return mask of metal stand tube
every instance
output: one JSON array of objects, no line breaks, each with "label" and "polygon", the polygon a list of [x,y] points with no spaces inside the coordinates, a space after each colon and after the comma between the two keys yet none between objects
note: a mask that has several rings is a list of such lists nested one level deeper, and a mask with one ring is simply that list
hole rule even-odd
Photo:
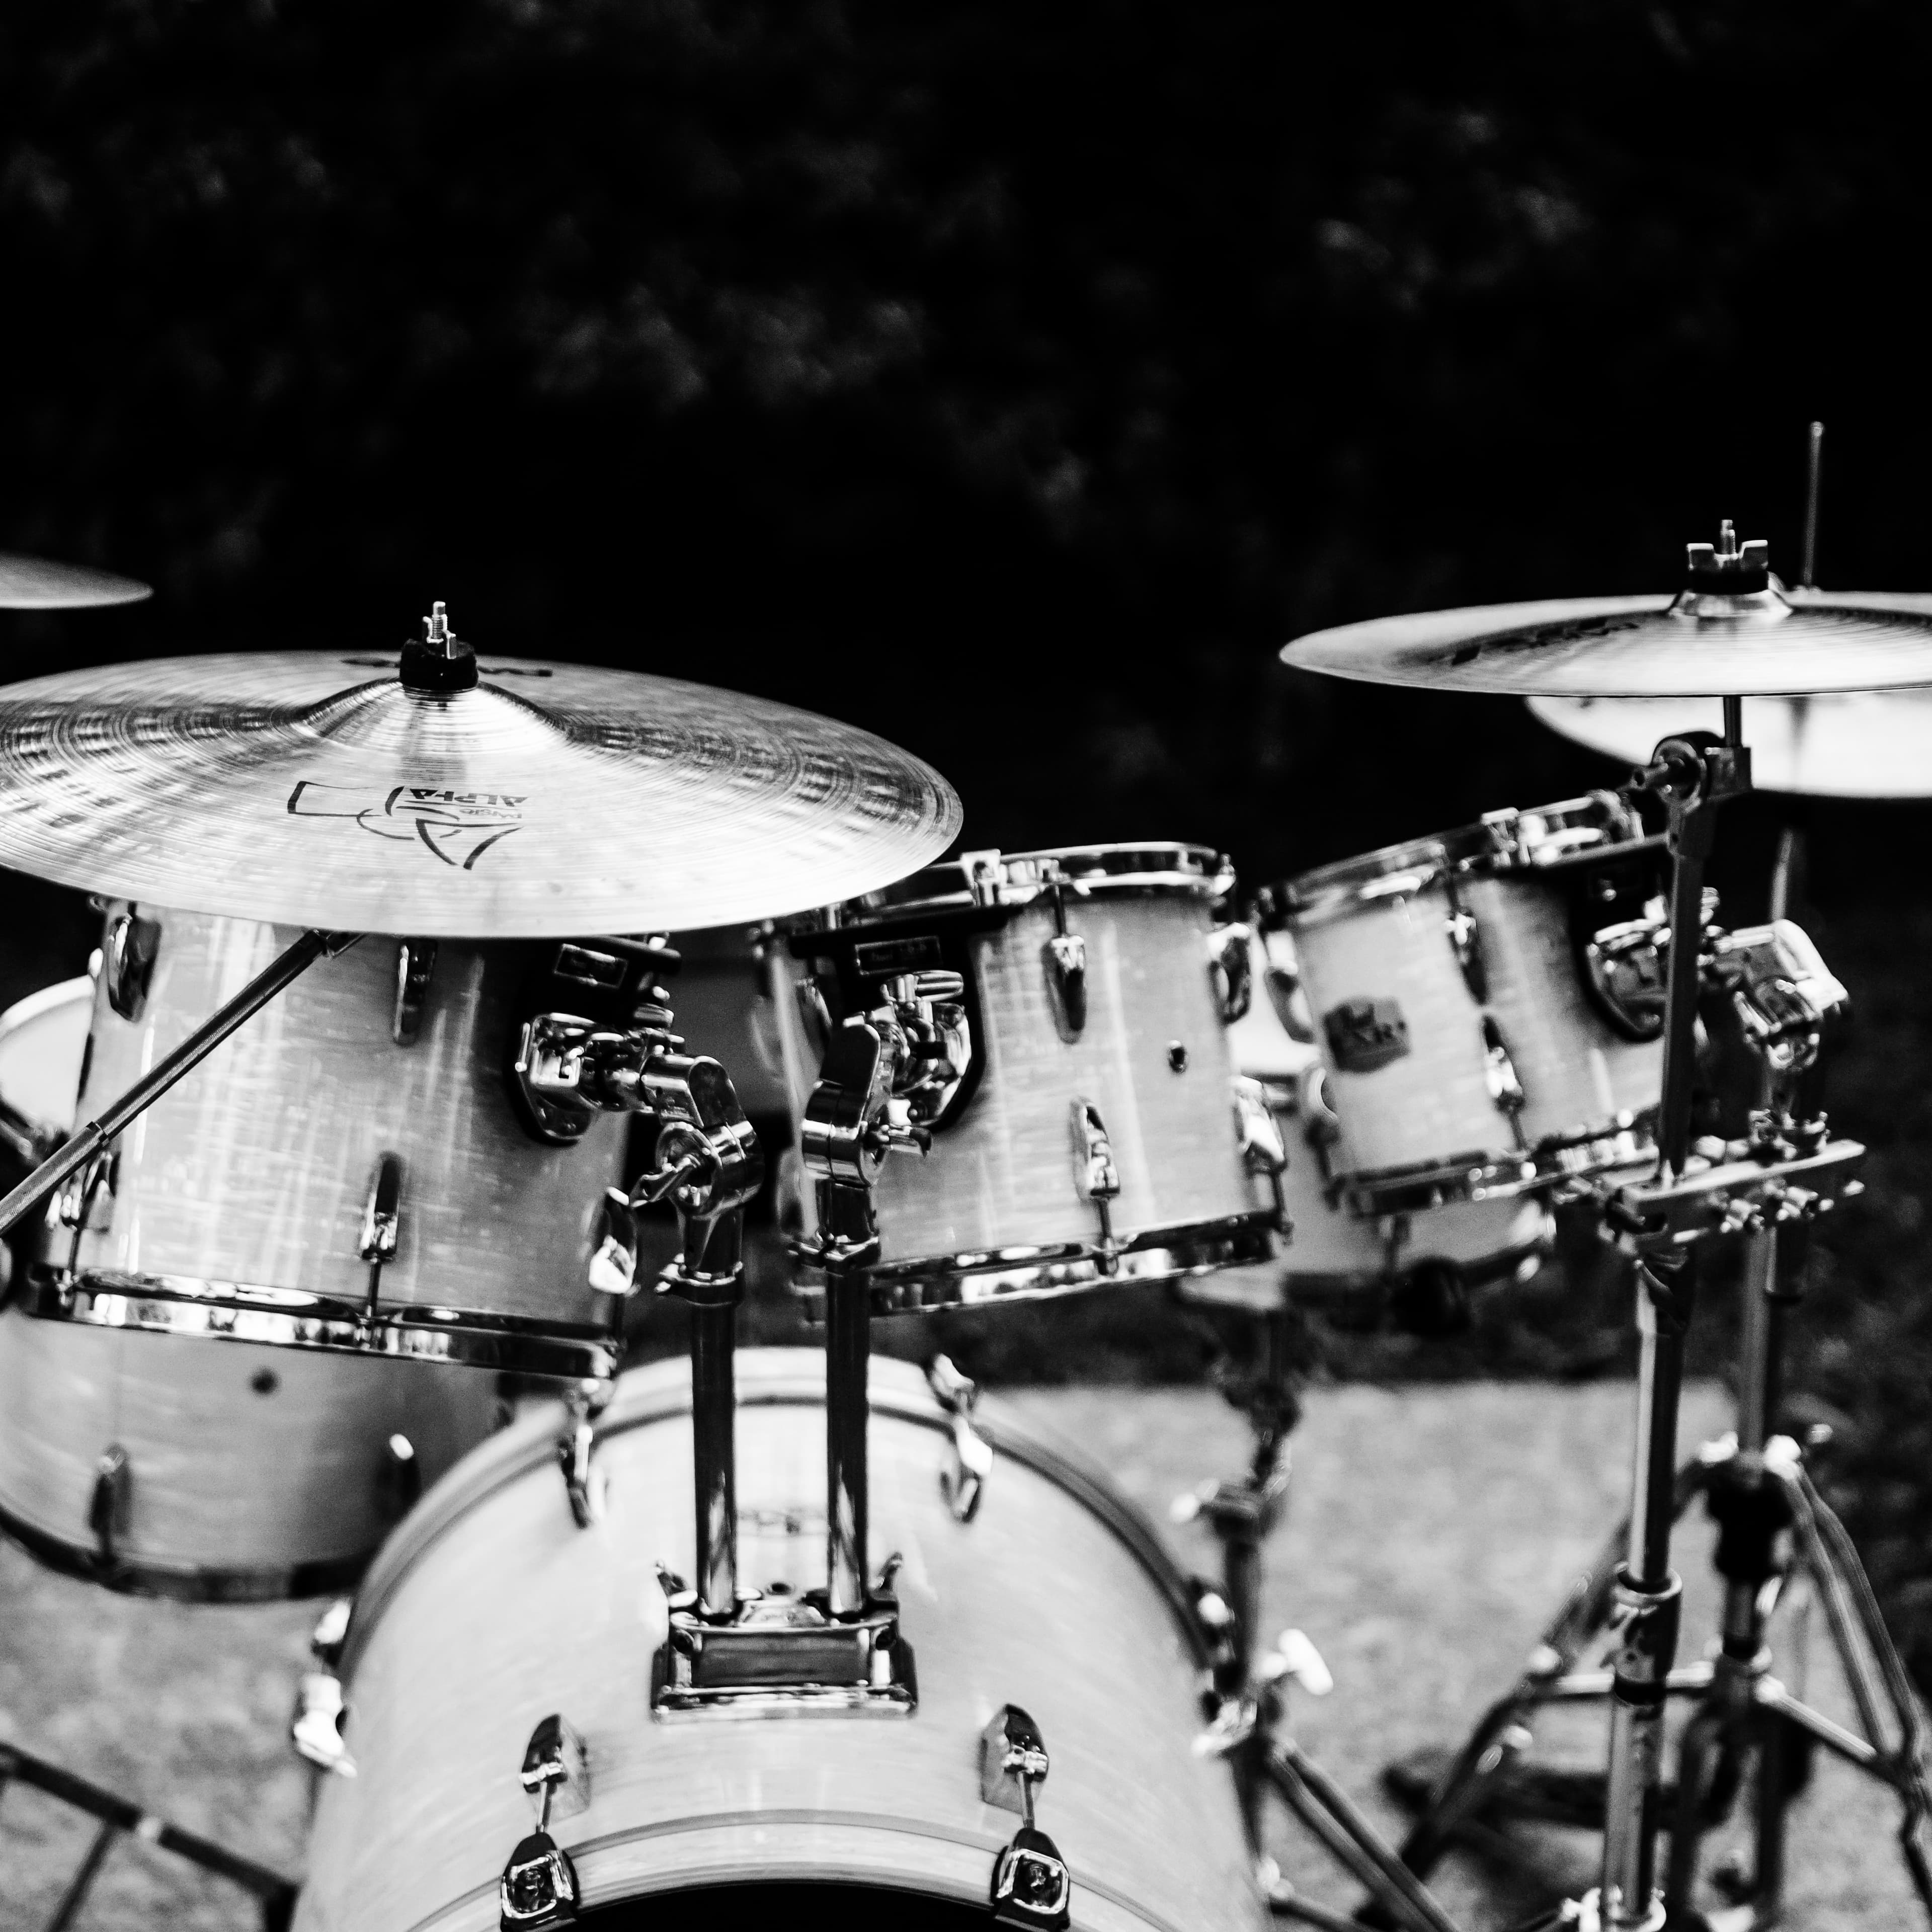
[{"label": "metal stand tube", "polygon": [[869,1412],[868,1386],[871,1310],[868,1286],[863,1274],[834,1264],[826,1268],[826,1349],[829,1610],[836,1616],[862,1614],[869,1600],[867,1442]]},{"label": "metal stand tube", "polygon": [[737,1584],[735,1478],[735,1356],[736,1313],[735,1301],[713,1305],[695,1304],[690,1308],[689,1352],[692,1378],[696,1567],[693,1582],[701,1615],[723,1616],[736,1608]]}]

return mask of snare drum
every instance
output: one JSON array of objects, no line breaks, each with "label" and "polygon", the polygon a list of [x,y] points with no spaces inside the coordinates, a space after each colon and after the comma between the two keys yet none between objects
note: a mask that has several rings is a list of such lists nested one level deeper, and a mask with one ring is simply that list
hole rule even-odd
[{"label": "snare drum", "polygon": [[[486,1436],[500,1419],[492,1378],[243,1344],[218,1350],[181,1348],[160,1336],[36,1321],[10,1307],[0,1315],[0,1526],[49,1566],[124,1590],[198,1600],[251,1600],[340,1589],[354,1580],[418,1492]],[[0,1094],[10,1107],[55,1133],[71,1127],[95,989],[83,978],[47,989],[0,1015]]]},{"label": "snare drum", "polygon": [[1330,1180],[1329,1162],[1340,1125],[1326,1099],[1327,1073],[1316,1046],[1291,1035],[1300,980],[1288,934],[1278,931],[1255,939],[1254,974],[1258,991],[1248,1014],[1229,1032],[1238,1068],[1260,1085],[1276,1115],[1289,1160],[1282,1184],[1292,1235],[1280,1262],[1268,1268],[1231,1269],[1185,1284],[1188,1300],[1263,1310],[1375,1291],[1384,1294],[1425,1270],[1448,1271],[1464,1289],[1532,1278],[1550,1248],[1554,1220],[1536,1196],[1445,1202],[1442,1205],[1364,1220],[1347,1211]]},{"label": "snare drum", "polygon": [[[632,968],[595,942],[424,940],[372,938],[307,971],[160,1100],[55,1198],[32,1274],[34,1312],[75,1322],[290,1347],[343,1349],[543,1374],[607,1376],[616,1371],[618,1306],[587,1286],[587,1264],[602,1234],[604,1191],[621,1180],[628,1120],[603,1114],[574,1144],[559,1144],[526,1129],[513,1096],[510,1063],[522,1018],[545,1007],[590,1013]],[[296,937],[292,930],[245,920],[117,904],[110,908],[80,1100],[83,1114],[106,1105],[148,1070]]]},{"label": "snare drum", "polygon": [[[917,1709],[892,1715],[822,1712],[806,1722],[737,1714],[654,1719],[650,1663],[666,1624],[655,1559],[691,1569],[689,1393],[684,1364],[668,1362],[625,1374],[598,1428],[597,1458],[608,1478],[606,1518],[589,1531],[575,1527],[555,1462],[556,1414],[531,1416],[478,1450],[428,1498],[376,1562],[356,1602],[341,1662],[349,1776],[321,1780],[297,1932],[496,1932],[499,1876],[532,1823],[520,1774],[534,1729],[554,1714],[581,1736],[588,1777],[553,1810],[550,1833],[574,1864],[585,1928],[622,1928],[694,1916],[727,1924],[986,1925],[994,1862],[1022,1821],[982,1800],[980,1736],[1009,1702],[1031,1714],[1051,1758],[1037,1814],[1072,1872],[1072,1924],[1082,1932],[1257,1932],[1265,1924],[1226,1767],[1196,1752],[1204,1643],[1189,1590],[1149,1524],[1096,1472],[988,1399],[975,1416],[996,1457],[973,1522],[956,1521],[940,1492],[952,1426],[910,1365],[871,1363],[870,1487],[878,1546],[903,1553],[896,1585],[917,1666]],[[775,1599],[822,1576],[825,1550],[823,1358],[813,1351],[758,1349],[736,1356],[740,1573]]]},{"label": "snare drum", "polygon": [[1338,1121],[1332,1168],[1353,1211],[1369,1216],[1516,1192],[1560,1176],[1601,1172],[1650,1158],[1660,1090],[1663,968],[1654,923],[1662,847],[1615,794],[1600,794],[1531,811],[1494,812],[1473,826],[1380,850],[1299,876],[1268,896],[1292,934]]},{"label": "snare drum", "polygon": [[[790,928],[777,953],[778,1023],[786,1030],[799,1117],[831,1027],[878,1005],[892,979],[934,970],[962,980],[970,1060],[932,1119],[929,1155],[889,1163],[874,1190],[882,1256],[870,1274],[875,1308],[886,1310],[1066,1291],[1121,1279],[1169,1279],[1271,1256],[1279,1214],[1274,1192],[1242,1154],[1226,1028],[1246,1000],[1244,934],[1216,926],[1214,908],[1233,884],[1222,862],[1201,847],[1139,844],[965,856]],[[794,1162],[786,1210],[808,1237],[816,1226],[812,1190]]]}]

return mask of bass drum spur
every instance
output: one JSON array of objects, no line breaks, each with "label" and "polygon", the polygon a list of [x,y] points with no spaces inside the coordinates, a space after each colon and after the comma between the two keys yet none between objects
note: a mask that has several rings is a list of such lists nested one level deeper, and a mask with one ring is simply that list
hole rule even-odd
[{"label": "bass drum spur", "polygon": [[[257,1600],[338,1590],[354,1580],[416,1495],[497,1426],[500,1406],[492,1377],[417,1368],[393,1361],[285,1351],[250,1344],[188,1350],[156,1334],[37,1321],[10,1306],[0,1314],[0,1526],[48,1566],[122,1590],[198,1600]],[[71,1126],[93,1006],[94,985],[81,978],[46,989],[0,1014],[0,1099],[50,1143]]]},{"label": "bass drum spur", "polygon": [[[370,938],[304,974],[157,1103],[53,1199],[29,1285],[34,1314],[81,1324],[286,1348],[332,1349],[542,1375],[614,1374],[622,1300],[589,1286],[588,1267],[602,1232],[605,1190],[622,1180],[628,1121],[603,1114],[568,1142],[536,1131],[520,1114],[511,1063],[522,1018],[546,1007],[626,1018],[645,949],[620,940],[442,941]],[[286,927],[121,903],[110,905],[80,1099],[84,1112],[110,1100],[154,1065],[296,937]]]},{"label": "bass drum spur", "polygon": [[[603,1521],[577,1528],[555,1463],[557,1415],[530,1415],[459,1465],[384,1550],[357,1600],[340,1663],[350,1776],[322,1780],[296,1932],[496,1932],[501,1878],[532,1832],[521,1770],[540,1730],[580,1741],[578,1772],[549,1813],[548,1833],[574,1867],[580,1924],[615,1932],[697,1906],[709,1925],[768,1927],[782,1913],[861,1928],[985,1926],[994,1866],[1020,1821],[982,1798],[980,1738],[1006,1706],[1029,1713],[1052,1760],[1037,1814],[1071,1873],[1071,1924],[1088,1932],[1256,1932],[1264,1922],[1226,1768],[1195,1753],[1204,1646],[1189,1589],[1144,1518],[1078,1460],[988,1401],[977,1411],[997,1456],[974,1520],[958,1521],[940,1491],[953,1425],[910,1366],[872,1362],[872,1500],[879,1547],[897,1550],[904,1633],[917,1653],[918,1705],[908,1712],[820,1714],[804,1722],[714,1711],[653,1720],[652,1661],[666,1622],[654,1558],[690,1564],[690,1398],[684,1365],[669,1362],[624,1375],[599,1424],[596,1456],[608,1485]],[[740,1570],[778,1612],[825,1564],[824,1360],[814,1351],[760,1349],[737,1356]]]},{"label": "bass drum spur", "polygon": [[[895,999],[928,1010],[950,1003],[948,1058],[931,1062],[909,1104],[914,1126],[932,1137],[928,1158],[889,1162],[874,1187],[881,1252],[868,1274],[878,1312],[1187,1275],[1272,1256],[1280,1214],[1270,1179],[1247,1157],[1227,1030],[1248,999],[1245,928],[1218,924],[1214,909],[1234,886],[1226,862],[1199,846],[1145,844],[966,855],[782,930],[776,950],[777,1013],[800,1118],[832,1028]],[[813,1190],[794,1162],[780,1210],[808,1240],[818,1227]]]}]

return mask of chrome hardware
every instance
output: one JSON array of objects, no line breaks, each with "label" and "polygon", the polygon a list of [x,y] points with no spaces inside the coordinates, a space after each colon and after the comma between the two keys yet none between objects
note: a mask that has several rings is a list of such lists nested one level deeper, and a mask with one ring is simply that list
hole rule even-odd
[{"label": "chrome hardware", "polygon": [[1278,1020],[1291,1038],[1303,1044],[1314,1044],[1318,1035],[1304,987],[1292,940],[1287,932],[1278,928],[1264,927],[1260,933],[1263,956],[1262,982]]},{"label": "chrome hardware", "polygon": [[1268,1683],[1294,1682],[1310,1696],[1321,1697],[1328,1696],[1335,1686],[1332,1674],[1312,1641],[1300,1629],[1289,1628],[1280,1633],[1276,1649],[1258,1661],[1257,1674]]},{"label": "chrome hardware", "polygon": [[395,992],[392,1024],[392,1042],[400,1047],[412,1045],[418,1037],[427,993],[437,956],[437,943],[434,939],[405,938],[398,942]]},{"label": "chrome hardware", "polygon": [[101,974],[111,1009],[122,1018],[131,1022],[138,1019],[145,1003],[160,938],[159,923],[140,916],[136,907],[130,905],[110,920],[103,941]]},{"label": "chrome hardware", "polygon": [[1450,909],[1444,919],[1444,929],[1467,989],[1478,1004],[1486,1004],[1489,996],[1486,961],[1478,922],[1462,902],[1453,870],[1444,875],[1444,888]]},{"label": "chrome hardware", "polygon": [[333,1672],[340,1662],[352,1617],[354,1600],[346,1596],[334,1598],[321,1614],[310,1635],[309,1646],[312,1655],[328,1670]]},{"label": "chrome hardware", "polygon": [[60,1224],[79,1232],[104,1232],[110,1226],[118,1179],[118,1153],[103,1151],[63,1182],[54,1198],[55,1215]]},{"label": "chrome hardware", "polygon": [[1493,1103],[1508,1118],[1519,1144],[1523,1144],[1520,1119],[1527,1097],[1515,1068],[1499,1024],[1492,1015],[1484,1014],[1480,1024],[1484,1057],[1486,1085]]},{"label": "chrome hardware", "polygon": [[883,988],[903,1040],[903,1058],[895,1090],[908,1102],[908,1121],[922,1126],[942,1115],[966,1075],[972,1060],[972,1037],[964,1003],[964,976],[950,970],[929,970],[895,976]]},{"label": "chrome hardware", "polygon": [[1208,968],[1217,1011],[1224,1024],[1232,1024],[1246,1015],[1252,998],[1252,929],[1246,922],[1234,922],[1215,927],[1208,936],[1206,943]]},{"label": "chrome hardware", "polygon": [[988,1899],[994,1923],[1055,1932],[1070,1925],[1072,1887],[1068,1869],[1052,1839],[1037,1828],[1035,1820],[1035,1790],[1048,1775],[1049,1760],[1039,1728],[1025,1711],[1010,1704],[997,1713],[981,1736],[980,1780],[982,1802],[1020,1814],[1024,1822],[996,1858]]},{"label": "chrome hardware", "polygon": [[130,1460],[124,1448],[112,1444],[98,1457],[88,1512],[88,1527],[94,1537],[98,1561],[104,1567],[112,1567],[117,1560],[117,1544],[128,1528],[131,1510],[133,1476]]},{"label": "chrome hardware", "polygon": [[1726,988],[1747,1037],[1776,1074],[1792,1075],[1805,1071],[1815,1062],[1824,1028],[1849,1010],[1849,994],[1827,968],[1806,932],[1787,920],[1718,937],[1712,945],[1707,968],[1718,985]]},{"label": "chrome hardware", "polygon": [[604,1232],[587,1267],[587,1285],[596,1292],[626,1298],[635,1292],[638,1243],[638,1220],[628,1195],[622,1189],[608,1188],[603,1204]]},{"label": "chrome hardware", "polygon": [[1071,1104],[1071,1120],[1076,1190],[1081,1196],[1094,1204],[1100,1221],[1102,1251],[1111,1251],[1114,1246],[1109,1204],[1121,1192],[1121,1180],[1105,1123],[1096,1106],[1090,1102],[1077,1096]]},{"label": "chrome hardware", "polygon": [[563,1398],[566,1420],[556,1442],[556,1455],[573,1520],[579,1528],[588,1528],[603,1518],[606,1496],[606,1479],[594,1460],[596,1424],[613,1394],[612,1384],[586,1378],[565,1390]]},{"label": "chrome hardware", "polygon": [[803,1023],[806,1036],[812,1052],[822,1060],[828,1047],[833,1028],[830,1009],[822,990],[809,976],[800,977],[793,982],[794,994]]},{"label": "chrome hardware", "polygon": [[1322,1024],[1334,1062],[1339,1070],[1354,1073],[1369,1073],[1410,1052],[1408,1028],[1399,1003],[1392,999],[1362,998],[1342,1002],[1324,1016]]},{"label": "chrome hardware", "polygon": [[1076,1038],[1084,1029],[1087,1020],[1086,942],[1081,935],[1060,932],[1048,939],[1042,950],[1048,985],[1052,996],[1055,1017],[1063,1038]]},{"label": "chrome hardware", "polygon": [[400,1236],[400,1193],[403,1166],[398,1156],[387,1152],[380,1156],[374,1172],[363,1216],[358,1251],[360,1258],[376,1267],[393,1259],[397,1253]]},{"label": "chrome hardware", "polygon": [[973,1417],[979,1394],[977,1384],[960,1372],[946,1354],[940,1354],[928,1363],[925,1372],[929,1388],[951,1424],[951,1456],[940,1473],[940,1489],[956,1521],[971,1522],[982,1500],[986,1483],[994,1468],[994,1448],[974,1428]]},{"label": "chrome hardware", "polygon": [[1607,1225],[1642,1250],[1689,1246],[1714,1234],[1747,1231],[1766,1225],[1814,1220],[1863,1190],[1854,1175],[1867,1150],[1858,1143],[1829,1140],[1822,1119],[1800,1126],[1760,1113],[1753,1116],[1750,1138],[1730,1142],[1700,1142],[1676,1179],[1600,1191]]},{"label": "chrome hardware", "polygon": [[325,1772],[352,1778],[357,1770],[341,1732],[347,1712],[340,1681],[331,1670],[304,1673],[298,1680],[290,1728],[290,1742],[298,1755]]},{"label": "chrome hardware", "polygon": [[533,1730],[526,1749],[520,1774],[521,1786],[536,1810],[538,1829],[547,1831],[553,1815],[560,1817],[576,1815],[587,1808],[591,1796],[588,1756],[581,1737],[560,1715],[554,1714],[542,1719]]},{"label": "chrome hardware", "polygon": [[1184,1042],[1174,1040],[1169,1042],[1166,1048],[1166,1058],[1169,1070],[1177,1074],[1185,1073],[1190,1062],[1189,1052]]},{"label": "chrome hardware", "polygon": [[1237,1142],[1248,1173],[1267,1178],[1273,1186],[1277,1213],[1282,1217],[1283,1233],[1288,1231],[1280,1178],[1288,1168],[1288,1156],[1279,1120],[1269,1104],[1266,1090],[1259,1082],[1245,1076],[1236,1076],[1230,1082]]},{"label": "chrome hardware", "polygon": [[1639,1041],[1660,1039],[1664,1027],[1668,931],[1659,916],[1607,926],[1595,932],[1584,946],[1585,965],[1591,986],[1619,1030]]},{"label": "chrome hardware", "polygon": [[390,1435],[384,1443],[379,1482],[386,1511],[392,1521],[400,1521],[420,1498],[422,1486],[422,1470],[413,1444],[407,1436],[398,1431]]}]

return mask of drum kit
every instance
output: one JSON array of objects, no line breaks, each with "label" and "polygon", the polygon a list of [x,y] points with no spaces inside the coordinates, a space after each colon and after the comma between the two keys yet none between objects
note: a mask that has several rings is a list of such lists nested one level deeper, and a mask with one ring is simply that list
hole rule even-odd
[{"label": "drum kit", "polygon": [[[0,1208],[14,1245],[0,1340],[0,1525],[42,1562],[110,1589],[207,1601],[328,1595],[292,1734],[316,1774],[308,1878],[301,1890],[11,1747],[0,1768],[94,1813],[103,1837],[134,1830],[254,1892],[268,1923],[325,1932],[632,1926],[668,1903],[747,1925],[814,1906],[852,1924],[1235,1929],[1275,1916],[1444,1932],[1454,1923],[1424,1880],[1445,1848],[1521,1796],[1532,1720],[1552,1700],[1608,1702],[1601,1883],[1549,1922],[1623,1929],[1688,1924],[1701,1835],[1756,1767],[1759,1856],[1744,1924],[1776,1916],[1788,1757],[1822,1746],[1895,1790],[1913,1880],[1932,1914],[1917,1708],[1847,1543],[1776,1420],[1779,1342],[1803,1229],[1851,1192],[1863,1151],[1805,1106],[1801,1084],[1846,994],[1791,920],[1726,930],[1702,884],[1719,806],[1750,789],[1759,712],[1779,780],[1808,789],[1866,715],[1915,716],[1873,691],[1932,679],[1932,598],[1786,591],[1726,526],[1678,593],[1382,620],[1301,639],[1288,662],[1336,676],[1533,698],[1564,728],[1622,748],[1652,724],[1604,700],[1718,700],[1715,731],[1668,717],[1624,785],[1396,844],[1243,895],[1223,859],[1181,842],[956,853],[959,801],[918,759],[828,718],[668,678],[479,654],[438,606],[400,652],[265,653],[122,664],[0,688],[0,863],[93,893],[104,921],[94,967],[0,1018],[0,1133],[21,1177]],[[1630,1521],[1393,1847],[1288,1732],[1287,1690],[1326,1677],[1305,1638],[1259,1641],[1261,1549],[1285,1502],[1304,1307],[1367,1293],[1417,1328],[1454,1321],[1480,1286],[1534,1273],[1561,1203],[1588,1210],[1633,1259],[1641,1354]],[[1246,1351],[1222,1382],[1254,1427],[1250,1467],[1190,1500],[1221,1540],[1222,1576],[1190,1580],[1103,1473],[980,1394],[942,1354],[921,1372],[872,1353],[874,1320],[1160,1282]],[[1748,1250],[1739,1426],[1684,1471],[1673,1460],[1684,1339],[1709,1243],[1742,1235]],[[796,1291],[823,1329],[823,1349],[739,1348],[746,1214],[766,1179],[750,1092],[789,1127],[775,1187]],[[1773,1675],[1766,1627],[1780,1589],[1803,1574],[1820,1594],[1866,1734],[1810,1711]],[[1671,1526],[1695,1496],[1719,1519],[1726,1617],[1712,1656],[1680,1667]],[[1354,1918],[1290,1888],[1263,1850],[1277,1798],[1370,1894]],[[1728,1138],[1693,1120],[1702,1042],[1720,1021],[1756,1053],[1759,1104]],[[0,605],[124,602],[140,586],[7,558]],[[689,1362],[623,1370],[626,1312],[646,1291],[686,1305]],[[687,1050],[676,988],[687,957],[714,1033],[746,1043],[742,1066]],[[1670,1818],[1659,1798],[1670,1703],[1689,1702]],[[652,1210],[669,1204],[677,1247],[652,1279]]]}]

